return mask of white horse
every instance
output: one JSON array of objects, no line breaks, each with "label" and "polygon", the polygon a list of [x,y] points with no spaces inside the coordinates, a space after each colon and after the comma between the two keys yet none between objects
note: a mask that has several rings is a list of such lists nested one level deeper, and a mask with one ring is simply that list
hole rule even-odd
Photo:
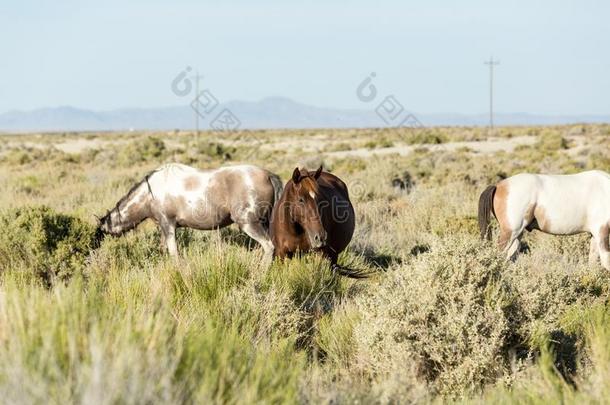
[{"label": "white horse", "polygon": [[610,271],[609,227],[610,223],[610,175],[601,171],[588,171],[579,174],[563,175],[519,174],[503,180],[494,186],[490,186],[480,195],[478,216],[481,236],[491,240],[490,218],[492,212],[499,222],[500,228],[499,246],[506,252],[509,259],[513,259],[518,252],[523,231],[537,229],[553,235],[570,235],[587,232],[592,235],[589,257],[589,262],[594,265],[599,257],[603,266]]},{"label": "white horse", "polygon": [[97,233],[99,240],[105,235],[119,236],[135,227],[146,219],[151,218],[160,226],[162,243],[173,257],[178,255],[175,237],[176,227],[188,227],[201,230],[218,229],[235,223],[247,234],[262,245],[266,258],[269,262],[273,256],[274,248],[268,234],[270,217],[274,203],[279,200],[282,193],[282,182],[278,176],[262,168],[250,165],[230,166],[212,170],[201,170],[181,164],[167,164],[146,175],[143,180],[132,187],[105,216],[100,219]]}]

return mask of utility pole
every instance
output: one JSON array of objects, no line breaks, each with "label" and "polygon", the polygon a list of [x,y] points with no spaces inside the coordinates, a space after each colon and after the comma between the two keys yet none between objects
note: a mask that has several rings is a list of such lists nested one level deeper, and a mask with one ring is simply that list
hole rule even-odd
[{"label": "utility pole", "polygon": [[500,60],[494,60],[492,55],[489,60],[483,63],[489,66],[490,74],[490,96],[489,100],[490,106],[489,112],[490,116],[489,115],[490,123],[490,132],[492,135],[494,131],[493,114],[493,73],[494,67],[500,64]]},{"label": "utility pole", "polygon": [[195,76],[192,77],[195,81],[196,92],[195,105],[195,132],[197,137],[199,137],[199,94],[200,96],[199,84],[200,78],[204,77],[203,76],[199,74],[198,70],[197,69]]}]

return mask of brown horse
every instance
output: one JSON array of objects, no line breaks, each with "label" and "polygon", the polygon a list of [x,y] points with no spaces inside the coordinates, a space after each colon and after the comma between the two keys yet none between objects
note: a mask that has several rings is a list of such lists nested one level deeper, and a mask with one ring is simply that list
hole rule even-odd
[{"label": "brown horse", "polygon": [[270,235],[275,248],[274,255],[280,258],[291,257],[298,252],[318,251],[330,260],[333,269],[337,270],[342,274],[355,277],[359,275],[337,265],[338,256],[347,246],[351,240],[355,226],[355,215],[353,207],[350,201],[347,187],[345,183],[337,177],[327,172],[323,172],[322,165],[316,172],[295,168],[291,178],[286,184],[282,195],[272,211],[270,227]]}]

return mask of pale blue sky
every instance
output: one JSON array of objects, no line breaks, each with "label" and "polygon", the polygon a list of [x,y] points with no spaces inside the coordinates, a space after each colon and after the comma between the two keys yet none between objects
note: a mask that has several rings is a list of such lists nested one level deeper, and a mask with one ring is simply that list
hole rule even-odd
[{"label": "pale blue sky", "polygon": [[475,113],[487,111],[488,77],[484,60],[492,54],[501,61],[496,77],[496,110],[500,112],[525,112],[549,114],[610,113],[610,1],[481,1],[399,1],[379,0],[367,2],[309,1],[149,1],[0,0],[0,111],[66,105],[95,109],[184,105],[184,101],[170,91],[170,82],[186,66],[198,67],[205,83],[220,100],[256,100],[269,96],[285,96],[311,105],[348,108],[369,108],[355,97],[356,86],[373,70],[377,75],[375,83],[381,94],[394,94],[407,108],[420,113],[446,112]]}]

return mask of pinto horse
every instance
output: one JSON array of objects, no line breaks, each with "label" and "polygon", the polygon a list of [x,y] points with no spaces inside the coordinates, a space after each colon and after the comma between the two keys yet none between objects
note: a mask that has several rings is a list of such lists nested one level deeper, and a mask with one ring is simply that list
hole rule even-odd
[{"label": "pinto horse", "polygon": [[273,210],[270,229],[271,239],[275,248],[275,255],[280,258],[291,257],[298,252],[318,251],[331,262],[331,266],[342,274],[359,278],[359,274],[337,265],[338,255],[347,247],[353,235],[355,226],[355,215],[353,207],[350,201],[347,187],[344,182],[332,174],[324,172],[322,166],[316,172],[295,168],[291,178],[286,184],[282,195]]},{"label": "pinto horse", "polygon": [[201,170],[181,164],[172,163],[163,166],[146,175],[144,179],[132,187],[126,195],[119,200],[113,209],[100,219],[97,233],[100,240],[105,235],[119,236],[135,227],[146,219],[151,218],[160,226],[162,241],[170,255],[178,256],[175,236],[176,227],[188,227],[201,230],[217,229],[236,223],[242,231],[261,244],[269,261],[273,255],[273,245],[268,235],[270,217],[274,203],[278,200],[282,190],[282,183],[278,176],[264,169],[252,165],[228,166],[213,170]]},{"label": "pinto horse", "polygon": [[478,217],[481,236],[491,240],[490,218],[492,212],[499,222],[500,228],[499,246],[506,252],[509,259],[513,259],[517,255],[523,231],[537,229],[543,232],[555,235],[570,235],[587,232],[592,235],[589,256],[589,262],[594,265],[600,257],[603,266],[610,271],[609,227],[610,223],[610,175],[601,171],[588,171],[571,175],[519,174],[503,180],[497,184],[489,187],[480,195]]}]

